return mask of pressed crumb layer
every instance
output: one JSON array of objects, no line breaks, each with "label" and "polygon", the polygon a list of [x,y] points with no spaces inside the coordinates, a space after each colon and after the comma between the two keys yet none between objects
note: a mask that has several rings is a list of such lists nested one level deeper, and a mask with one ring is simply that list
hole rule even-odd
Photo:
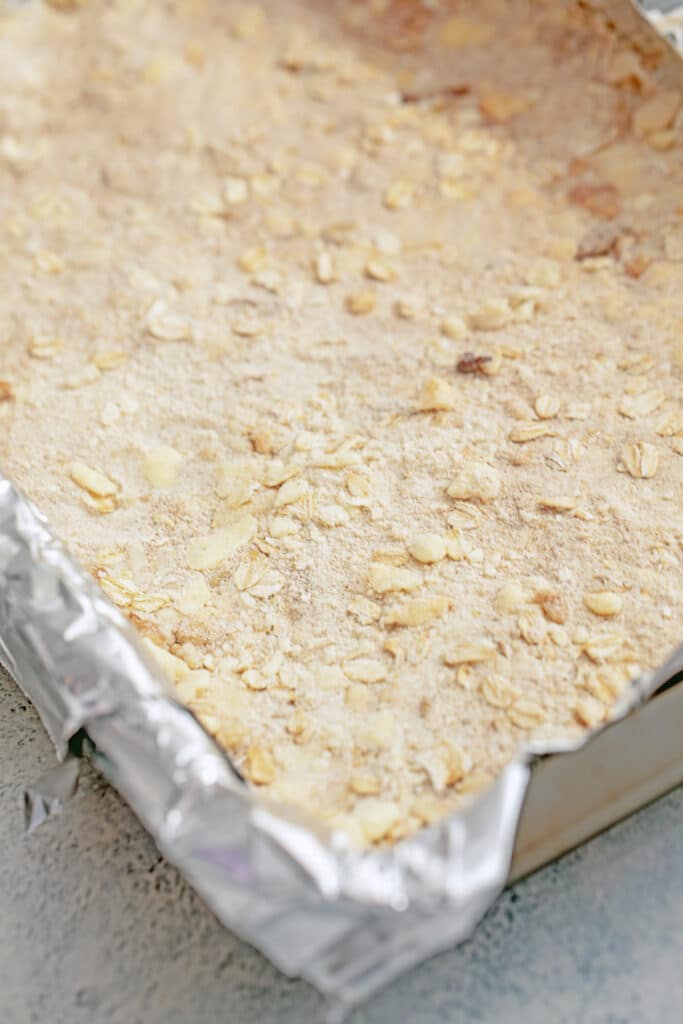
[{"label": "pressed crumb layer", "polygon": [[629,4],[494,2],[232,3],[221,0],[55,2],[0,11],[0,462],[141,632],[186,702],[256,786],[365,842],[392,842],[443,816],[485,785],[532,738],[575,735],[604,721],[630,677],[659,663],[681,637],[681,507],[683,495],[683,101],[680,69],[661,45],[620,25]]}]

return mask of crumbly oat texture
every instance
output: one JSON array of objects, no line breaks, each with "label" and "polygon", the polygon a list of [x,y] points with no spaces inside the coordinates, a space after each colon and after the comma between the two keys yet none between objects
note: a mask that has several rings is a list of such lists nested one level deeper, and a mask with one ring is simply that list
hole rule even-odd
[{"label": "crumbly oat texture", "polygon": [[143,635],[186,701],[255,785],[366,842],[394,841],[439,818],[487,783],[529,738],[578,732],[601,723],[630,676],[657,663],[681,637],[680,511],[683,470],[683,125],[681,77],[662,47],[630,38],[598,5],[560,1],[288,3],[86,1],[12,6],[0,14],[0,460]]}]

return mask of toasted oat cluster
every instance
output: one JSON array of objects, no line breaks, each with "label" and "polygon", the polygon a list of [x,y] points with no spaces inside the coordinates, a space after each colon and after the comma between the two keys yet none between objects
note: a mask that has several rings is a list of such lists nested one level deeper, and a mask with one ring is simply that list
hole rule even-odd
[{"label": "toasted oat cluster", "polygon": [[483,786],[532,738],[572,735],[602,722],[631,676],[656,665],[681,637],[681,507],[683,472],[683,119],[681,72],[662,46],[636,31],[629,4],[511,0],[235,3],[222,0],[53,2],[0,10],[0,461],[136,626],[186,702],[256,786],[367,843],[395,841],[442,817]]}]

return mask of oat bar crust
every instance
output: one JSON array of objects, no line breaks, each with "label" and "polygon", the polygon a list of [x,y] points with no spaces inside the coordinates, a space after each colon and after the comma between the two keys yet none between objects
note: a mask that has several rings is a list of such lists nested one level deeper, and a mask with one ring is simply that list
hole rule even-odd
[{"label": "oat bar crust", "polygon": [[185,700],[255,785],[368,843],[395,841],[440,818],[488,783],[529,738],[574,735],[603,722],[630,677],[657,664],[681,636],[681,508],[683,465],[683,119],[680,75],[662,48],[630,39],[608,12],[574,2],[353,3],[94,0],[0,8],[0,461],[139,630]]}]

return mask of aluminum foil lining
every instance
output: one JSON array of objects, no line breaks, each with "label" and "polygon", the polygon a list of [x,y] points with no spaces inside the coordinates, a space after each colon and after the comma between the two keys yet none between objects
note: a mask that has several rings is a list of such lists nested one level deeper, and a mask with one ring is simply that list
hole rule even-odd
[{"label": "aluminum foil lining", "polygon": [[[179,868],[225,925],[257,947],[288,975],[303,977],[331,998],[339,1011],[358,1003],[406,969],[468,936],[505,884],[526,787],[535,758],[577,748],[570,743],[531,748],[508,766],[493,786],[466,809],[390,849],[363,853],[352,850],[342,835],[329,832],[250,789],[190,711],[178,704],[130,625],[86,573],[72,562],[38,511],[0,473],[0,660],[37,708],[64,765],[35,786],[27,801],[27,821],[33,827],[56,809],[76,786],[76,771],[67,756],[75,738],[86,737],[90,757],[136,811],[166,857]],[[683,647],[658,671],[642,677],[632,685],[615,714],[616,722],[683,668]],[[683,46],[683,4],[665,14],[648,4],[647,18]]]}]

